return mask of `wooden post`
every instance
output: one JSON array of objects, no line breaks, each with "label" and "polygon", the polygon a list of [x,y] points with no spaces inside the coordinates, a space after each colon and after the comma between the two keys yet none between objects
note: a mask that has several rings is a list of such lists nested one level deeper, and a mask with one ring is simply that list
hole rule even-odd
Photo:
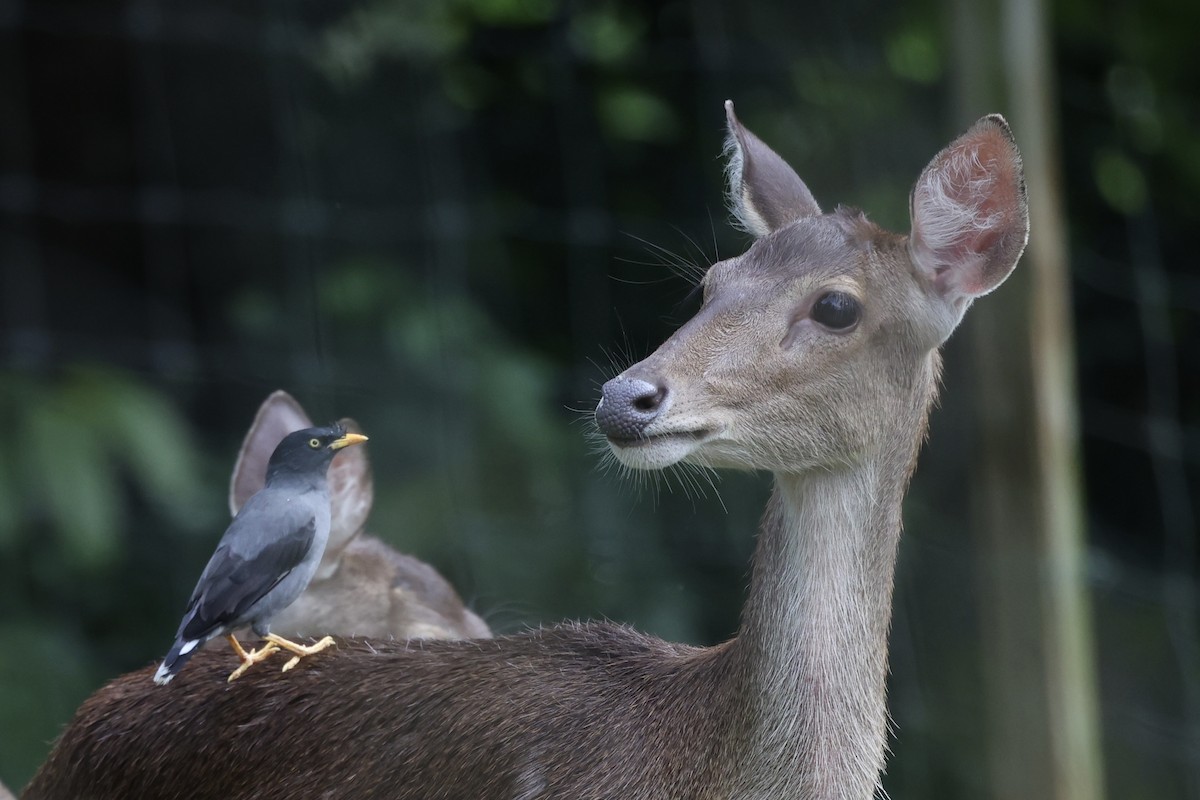
[{"label": "wooden post", "polygon": [[1084,557],[1085,538],[1069,275],[1047,29],[1042,0],[952,1],[958,124],[963,127],[986,111],[1001,110],[1011,122],[1024,157],[1031,218],[1031,238],[1023,262],[1003,289],[972,312],[981,469],[973,476],[973,527],[979,543],[984,665],[991,795],[998,800],[1102,800],[1104,789],[1090,600]]}]

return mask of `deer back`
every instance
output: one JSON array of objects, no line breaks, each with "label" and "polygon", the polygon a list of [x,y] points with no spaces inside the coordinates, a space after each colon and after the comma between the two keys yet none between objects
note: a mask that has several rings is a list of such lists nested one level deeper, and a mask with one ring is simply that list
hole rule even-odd
[{"label": "deer back", "polygon": [[[116,679],[86,701],[24,795],[25,800],[88,799],[282,800],[299,797],[344,797],[413,800],[561,797],[578,799],[671,800],[699,797],[695,787],[717,787],[728,770],[722,734],[740,704],[722,696],[720,675],[709,667],[718,653],[673,645],[607,623],[558,626],[524,635],[469,641],[396,641],[339,640],[336,647],[283,675],[274,669],[252,670],[231,685],[225,682],[230,660],[218,651],[204,651],[168,686],[151,693],[150,669]],[[705,713],[682,718],[675,710],[695,704],[695,697],[705,697]]]}]

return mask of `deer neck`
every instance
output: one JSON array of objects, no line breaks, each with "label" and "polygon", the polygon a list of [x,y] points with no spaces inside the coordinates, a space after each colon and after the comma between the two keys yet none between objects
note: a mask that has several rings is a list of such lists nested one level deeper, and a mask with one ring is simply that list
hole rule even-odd
[{"label": "deer neck", "polygon": [[750,592],[736,644],[742,699],[747,709],[746,757],[741,779],[745,796],[870,800],[874,796],[883,766],[887,731],[886,695],[887,651],[894,569],[901,526],[901,503],[924,429],[924,415],[908,431],[885,443],[877,457],[843,469],[778,475],[755,554]]}]

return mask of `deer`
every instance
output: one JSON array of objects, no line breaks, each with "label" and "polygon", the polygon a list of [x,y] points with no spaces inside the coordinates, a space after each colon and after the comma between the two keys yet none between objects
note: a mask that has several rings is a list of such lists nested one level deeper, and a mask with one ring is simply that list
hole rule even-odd
[{"label": "deer", "polygon": [[26,798],[259,798],[323,797],[638,800],[801,798],[869,800],[879,791],[887,741],[886,676],[893,576],[901,530],[901,506],[939,385],[940,349],[974,300],[999,286],[1015,267],[1028,237],[1028,216],[1020,155],[1009,127],[1000,115],[985,116],[936,155],[920,173],[910,197],[910,233],[889,233],[852,208],[823,212],[791,166],[739,122],[727,101],[729,199],[735,222],[755,239],[743,254],[713,264],[703,276],[703,306],[653,353],[605,383],[594,418],[616,460],[632,470],[661,470],[683,462],[709,467],[770,471],[774,485],[753,555],[750,584],[735,637],[709,648],[670,643],[613,623],[569,622],[487,640],[386,642],[343,638],[329,657],[305,662],[285,676],[267,670],[227,685],[225,661],[203,654],[163,692],[143,669],[116,679],[83,703],[24,794]]},{"label": "deer", "polygon": [[[402,639],[439,638],[451,639],[488,638],[493,634],[487,624],[464,604],[454,589],[433,567],[363,532],[374,500],[373,476],[365,447],[343,450],[330,466],[331,516],[330,537],[322,560],[311,583],[292,605],[275,615],[273,628],[287,636],[318,638],[328,635]],[[284,390],[276,390],[263,401],[244,439],[232,473],[229,494],[230,513],[235,516],[247,499],[263,488],[267,463],[277,443],[289,433],[314,426],[301,404]],[[362,433],[356,421],[345,417],[338,422],[350,433]],[[210,641],[207,646],[221,646],[221,639]]]}]

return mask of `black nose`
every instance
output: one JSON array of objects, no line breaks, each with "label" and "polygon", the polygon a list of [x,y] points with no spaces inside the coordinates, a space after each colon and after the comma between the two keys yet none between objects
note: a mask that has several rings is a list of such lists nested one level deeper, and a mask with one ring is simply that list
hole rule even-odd
[{"label": "black nose", "polygon": [[669,393],[666,386],[639,379],[617,378],[609,381],[604,385],[602,399],[595,412],[596,424],[606,436],[614,440],[630,440],[642,437],[645,429],[662,411]]}]

